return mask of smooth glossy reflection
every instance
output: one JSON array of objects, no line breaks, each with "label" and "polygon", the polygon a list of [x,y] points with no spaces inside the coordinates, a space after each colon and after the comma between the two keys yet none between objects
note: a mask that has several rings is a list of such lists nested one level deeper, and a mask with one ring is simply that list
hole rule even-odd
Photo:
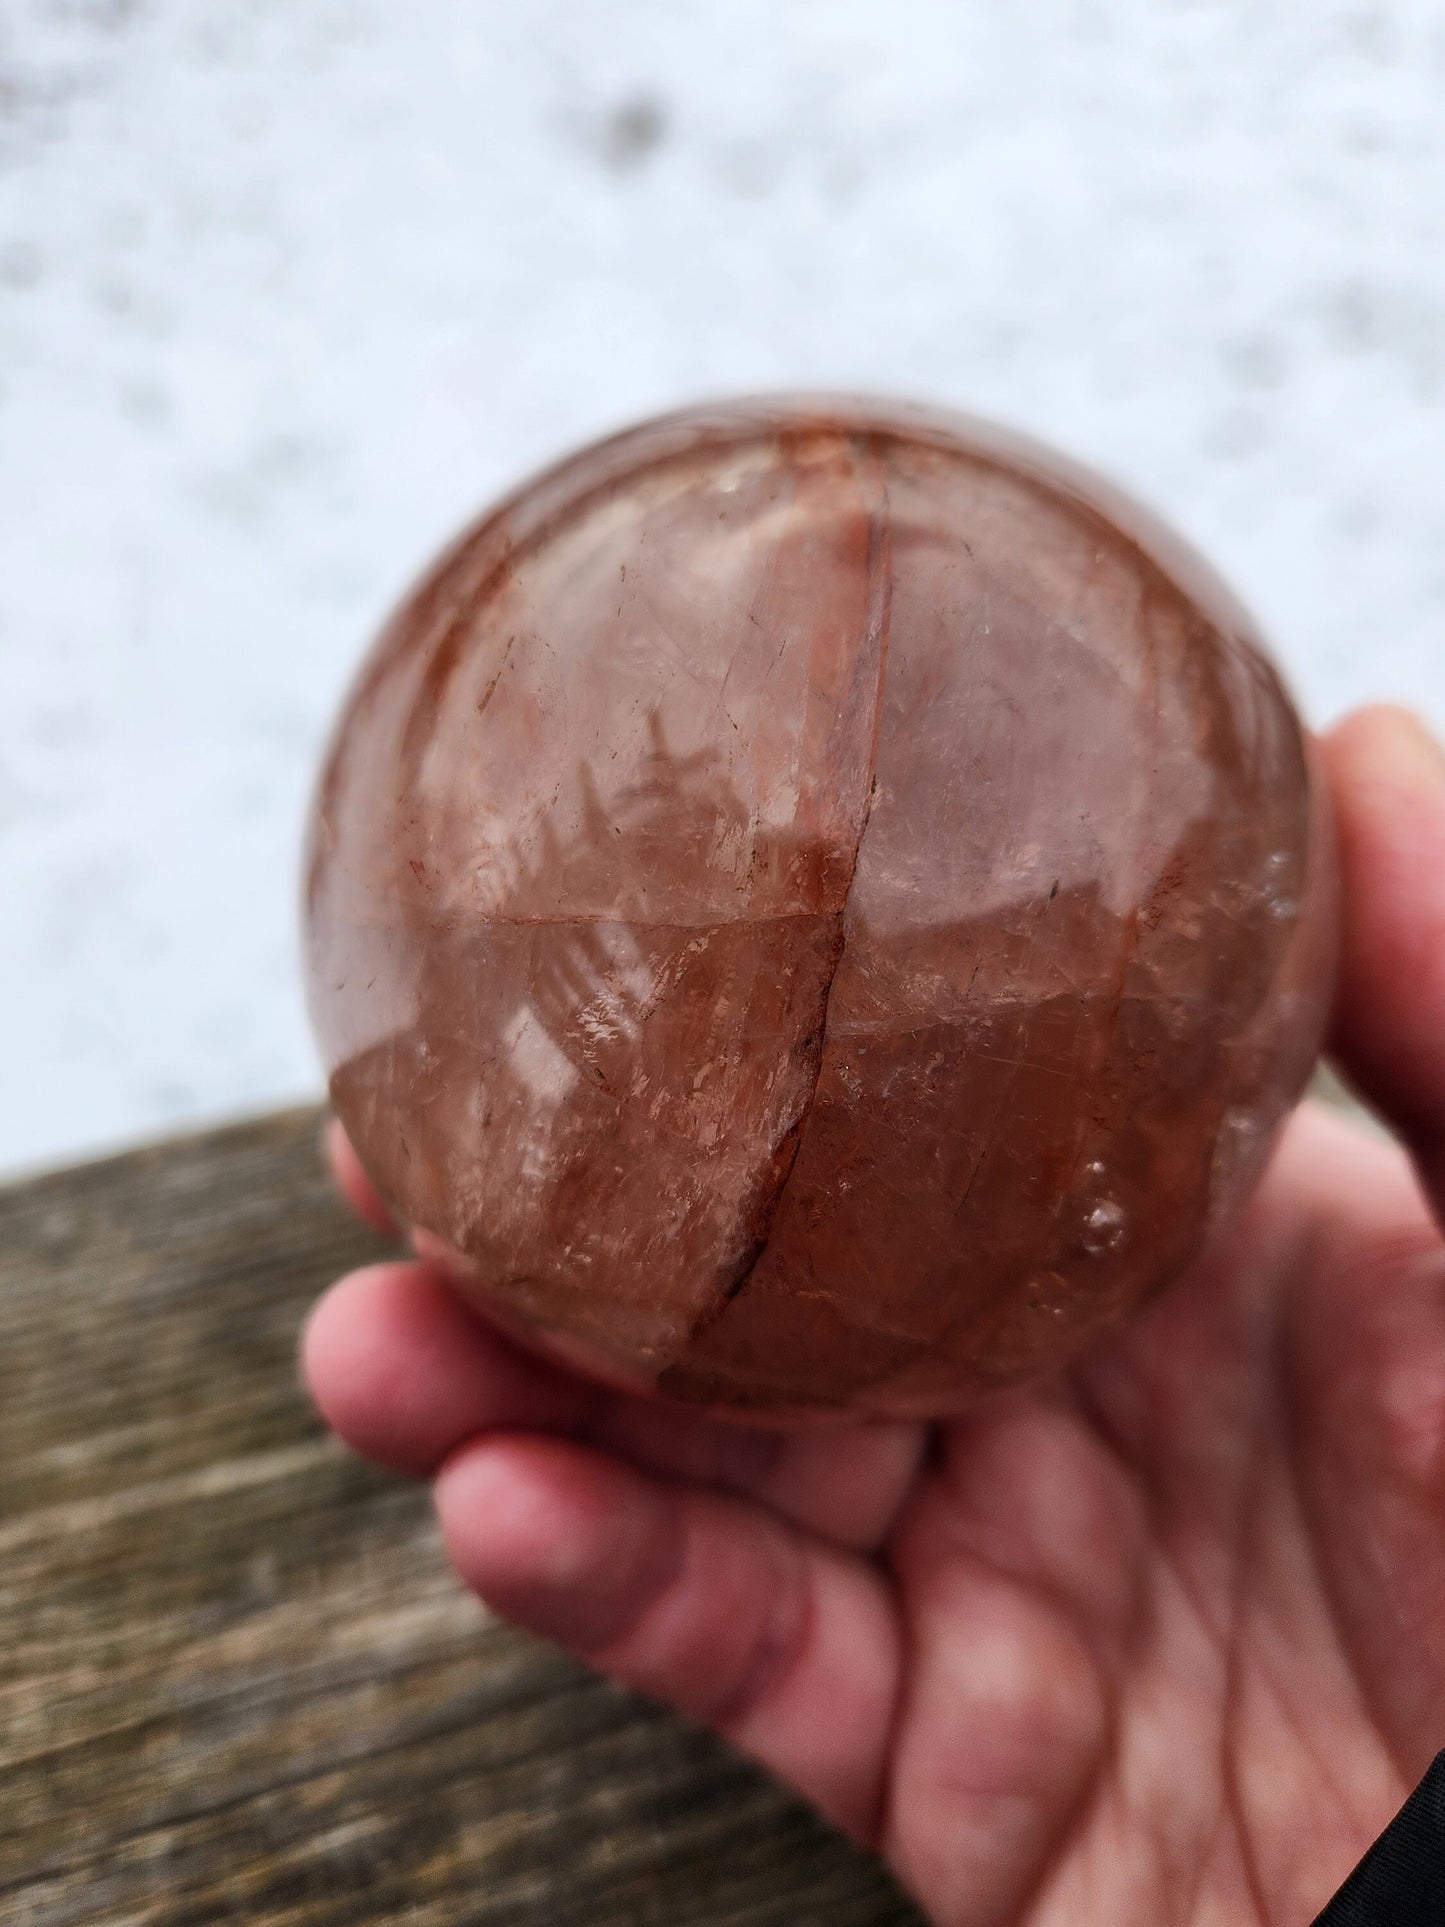
[{"label": "smooth glossy reflection", "polygon": [[1103,1325],[1184,1266],[1246,1192],[1318,1049],[1332,966],[1334,873],[1328,826],[1300,726],[1248,618],[1183,546],[1094,479],[994,430],[896,406],[808,401],[702,409],[641,427],[556,467],[481,521],[447,553],[389,624],[347,707],[317,793],[306,875],[308,988],[336,1104],[372,1177],[397,1212],[462,1258],[478,1301],[505,1325],[592,1369],[684,1398],[759,1410],[937,1413],[1068,1359]]}]

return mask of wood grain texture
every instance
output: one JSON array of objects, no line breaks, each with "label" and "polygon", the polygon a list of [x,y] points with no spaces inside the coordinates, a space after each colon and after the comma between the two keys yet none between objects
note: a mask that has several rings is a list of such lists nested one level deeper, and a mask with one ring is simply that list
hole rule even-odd
[{"label": "wood grain texture", "polygon": [[486,1618],[443,1567],[425,1493],[363,1469],[324,1436],[295,1383],[294,1340],[307,1304],[335,1274],[379,1251],[333,1204],[315,1153],[319,1114],[309,1108],[0,1190],[0,1924],[194,1927],[211,1922],[452,1924],[685,1923],[848,1927],[917,1920],[878,1868],[709,1737],[583,1673],[549,1649]]}]

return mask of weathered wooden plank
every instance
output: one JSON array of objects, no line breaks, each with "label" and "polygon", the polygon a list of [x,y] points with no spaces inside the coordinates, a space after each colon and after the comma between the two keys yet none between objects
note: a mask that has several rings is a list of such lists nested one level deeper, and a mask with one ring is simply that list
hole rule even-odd
[{"label": "weathered wooden plank", "polygon": [[306,1305],[333,1275],[379,1249],[333,1205],[315,1154],[317,1114],[307,1109],[0,1190],[0,1924],[183,1927],[238,1920],[296,1927],[403,1920],[415,1927],[532,1922],[869,1926],[915,1919],[878,1869],[710,1738],[589,1677],[546,1648],[486,1619],[445,1571],[424,1493],[366,1471],[324,1437],[295,1385],[294,1338]]}]

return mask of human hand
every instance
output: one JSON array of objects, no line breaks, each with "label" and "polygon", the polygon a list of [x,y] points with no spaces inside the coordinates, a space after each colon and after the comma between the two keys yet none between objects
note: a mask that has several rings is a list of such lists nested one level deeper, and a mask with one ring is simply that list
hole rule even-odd
[{"label": "human hand", "polygon": [[[1305,1923],[1333,1892],[1445,1742],[1445,1244],[1430,1208],[1445,1212],[1445,756],[1399,711],[1354,715],[1323,744],[1340,826],[1345,884],[1344,956],[1334,1046],[1347,1072],[1409,1145],[1414,1160],[1312,1103],[1299,1109],[1231,1240],[1057,1383],[1004,1396],[956,1422],[771,1433],[594,1388],[524,1354],[488,1330],[423,1262],[376,1265],[340,1281],[312,1314],[304,1366],[321,1411],[351,1446],[386,1466],[432,1480],[447,1550],[463,1580],[500,1612],[724,1733],[882,1854],[940,1927],[1026,1923]],[[340,1184],[363,1217],[385,1217],[344,1138],[332,1147]]]}]

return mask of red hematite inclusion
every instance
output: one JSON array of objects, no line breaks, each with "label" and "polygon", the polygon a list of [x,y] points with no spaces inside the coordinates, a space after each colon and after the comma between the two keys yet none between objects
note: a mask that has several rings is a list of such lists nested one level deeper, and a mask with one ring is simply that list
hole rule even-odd
[{"label": "red hematite inclusion", "polygon": [[605,1376],[736,1409],[929,1415],[1056,1366],[1191,1259],[1244,1194],[1317,1052],[1332,968],[1334,877],[1329,829],[1306,738],[1246,615],[1179,542],[1096,480],[995,430],[899,406],[804,401],[705,408],[639,427],[554,467],[466,532],[393,617],[348,705],[318,789],[306,880],[309,991],[336,1107],[373,1179],[400,1217],[451,1251],[476,1302],[501,1325]]}]

